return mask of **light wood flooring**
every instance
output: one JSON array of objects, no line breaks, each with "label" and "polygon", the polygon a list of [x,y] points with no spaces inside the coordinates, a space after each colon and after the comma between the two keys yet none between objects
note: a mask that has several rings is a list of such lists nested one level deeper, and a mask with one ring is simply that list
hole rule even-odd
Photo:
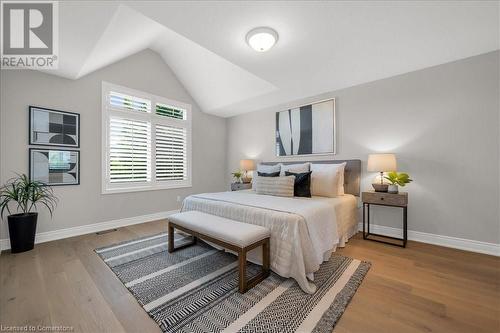
[{"label": "light wood flooring", "polygon": [[[339,253],[355,258],[372,262],[371,269],[335,328],[334,332],[342,333],[351,332],[500,332],[500,258],[424,244],[410,241],[406,249],[362,240],[358,234]],[[34,251],[14,255],[3,251],[0,257],[0,323],[4,328],[11,325],[73,326],[75,332],[160,332],[158,327],[100,258],[94,253],[92,249],[145,235],[166,231],[166,224],[162,220],[123,228],[117,231],[101,235],[91,234],[37,245]]]}]

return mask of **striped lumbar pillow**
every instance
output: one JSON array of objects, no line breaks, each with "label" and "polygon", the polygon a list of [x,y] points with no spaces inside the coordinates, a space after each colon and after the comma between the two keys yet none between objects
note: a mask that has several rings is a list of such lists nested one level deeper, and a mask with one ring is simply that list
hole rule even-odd
[{"label": "striped lumbar pillow", "polygon": [[290,197],[294,197],[294,188],[295,176],[275,177],[266,177],[258,176],[253,178],[253,187],[257,194],[261,194],[277,196]]}]

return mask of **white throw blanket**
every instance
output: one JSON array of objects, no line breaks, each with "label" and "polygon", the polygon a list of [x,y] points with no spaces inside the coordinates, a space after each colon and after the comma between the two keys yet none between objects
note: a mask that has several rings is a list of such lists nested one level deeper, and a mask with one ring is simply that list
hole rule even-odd
[{"label": "white throw blanket", "polygon": [[[271,230],[271,269],[281,276],[294,278],[305,292],[312,293],[316,290],[315,285],[308,280],[324,260],[328,259],[332,249],[336,247],[339,242],[336,219],[335,206],[325,198],[318,197],[308,198],[289,198],[255,194],[251,191],[238,191],[234,192],[207,193],[189,196],[184,201],[182,211],[195,210],[243,222],[264,226]],[[255,249],[250,254],[249,258],[253,261],[260,262],[260,249]]]}]

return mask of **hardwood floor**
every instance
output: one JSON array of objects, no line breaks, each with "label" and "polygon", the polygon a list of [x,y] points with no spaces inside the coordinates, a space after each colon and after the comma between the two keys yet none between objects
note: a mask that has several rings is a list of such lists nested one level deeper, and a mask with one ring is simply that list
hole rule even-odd
[{"label": "hardwood floor", "polygon": [[[361,240],[358,234],[351,240],[346,248],[338,250],[341,254],[372,262],[371,269],[335,328],[335,332],[500,332],[500,258],[424,244],[410,241],[406,249]],[[9,326],[73,326],[75,332],[160,332],[160,330],[111,271],[93,251],[93,249],[125,240],[166,230],[166,224],[162,221],[148,223],[121,228],[117,231],[100,235],[92,234],[37,245],[34,251],[14,255],[3,251],[0,257],[0,322],[4,330]]]}]

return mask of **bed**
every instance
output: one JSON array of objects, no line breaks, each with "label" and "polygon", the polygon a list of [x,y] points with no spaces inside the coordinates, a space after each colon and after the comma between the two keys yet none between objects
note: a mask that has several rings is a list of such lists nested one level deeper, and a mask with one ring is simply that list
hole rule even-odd
[{"label": "bed", "polygon": [[[257,194],[252,190],[198,194],[187,197],[183,203],[182,211],[195,210],[247,223],[265,226],[271,230],[271,269],[280,276],[294,278],[302,289],[308,293],[313,293],[316,289],[314,282],[314,272],[318,270],[321,263],[327,260],[337,247],[343,247],[351,236],[357,232],[357,198],[359,194],[359,188],[361,164],[360,160],[335,160],[333,161],[315,161],[311,163],[338,163],[347,162],[344,177],[345,195],[334,198],[320,197],[303,198],[295,197],[280,197]],[[256,251],[251,251],[248,257],[253,262],[260,263],[260,253]]]}]

